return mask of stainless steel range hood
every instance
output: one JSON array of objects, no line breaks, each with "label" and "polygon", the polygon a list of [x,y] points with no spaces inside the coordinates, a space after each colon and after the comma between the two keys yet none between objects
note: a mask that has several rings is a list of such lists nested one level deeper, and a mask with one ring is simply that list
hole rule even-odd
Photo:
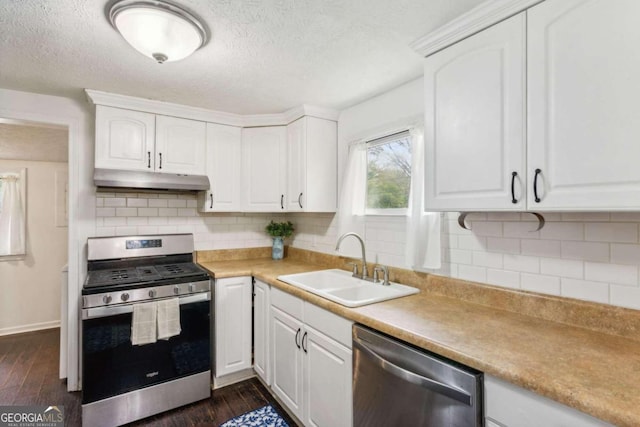
[{"label": "stainless steel range hood", "polygon": [[143,190],[172,191],[199,191],[208,190],[210,187],[209,177],[202,175],[191,175],[147,172],[96,168],[94,172],[94,184],[100,188],[117,188]]}]

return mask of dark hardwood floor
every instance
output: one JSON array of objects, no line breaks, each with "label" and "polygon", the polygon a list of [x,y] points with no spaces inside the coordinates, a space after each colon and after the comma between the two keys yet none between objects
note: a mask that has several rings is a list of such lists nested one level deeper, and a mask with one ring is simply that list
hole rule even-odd
[{"label": "dark hardwood floor", "polygon": [[[64,405],[66,427],[81,426],[81,396],[79,392],[68,393],[64,381],[58,379],[59,355],[59,328],[0,337],[0,405]],[[231,418],[271,403],[291,427],[297,425],[256,378],[213,391],[211,398],[148,418],[131,424],[131,426],[176,426],[217,426]]]}]

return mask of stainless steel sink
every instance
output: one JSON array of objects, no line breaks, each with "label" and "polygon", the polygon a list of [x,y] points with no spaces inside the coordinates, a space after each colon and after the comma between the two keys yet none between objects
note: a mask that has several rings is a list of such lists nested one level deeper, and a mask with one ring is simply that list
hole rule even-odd
[{"label": "stainless steel sink", "polygon": [[419,289],[391,282],[390,286],[384,286],[380,283],[374,283],[353,277],[349,272],[337,269],[331,269],[279,276],[277,279],[327,299],[348,307],[357,307],[418,293]]}]

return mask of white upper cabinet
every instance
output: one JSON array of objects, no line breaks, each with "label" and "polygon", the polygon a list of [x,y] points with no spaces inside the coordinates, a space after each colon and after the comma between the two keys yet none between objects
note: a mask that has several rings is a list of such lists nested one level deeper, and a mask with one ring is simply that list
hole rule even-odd
[{"label": "white upper cabinet", "polygon": [[322,212],[335,212],[337,201],[337,125],[335,121],[306,116],[293,122],[287,126],[287,184],[285,196],[287,211]]},{"label": "white upper cabinet", "polygon": [[525,108],[525,13],[521,13],[459,42],[425,59],[425,146],[426,160],[425,204],[428,210],[524,210],[526,205],[525,191],[526,175],[524,112]]},{"label": "white upper cabinet", "polygon": [[638,138],[640,127],[638,104],[640,97],[640,57],[638,53],[640,4],[637,0],[560,0],[548,0],[528,10],[528,138],[529,180],[533,183],[535,170],[540,170],[537,179],[537,201],[533,190],[528,193],[529,210],[607,210],[640,208],[640,144]]},{"label": "white upper cabinet", "polygon": [[201,175],[206,173],[205,157],[206,149],[206,123],[187,119],[157,115],[156,120],[156,172]]},{"label": "white upper cabinet", "polygon": [[206,150],[206,168],[210,183],[210,191],[201,192],[199,200],[199,210],[205,212],[239,212],[241,208],[241,183],[242,177],[241,154],[241,128],[232,126],[207,123],[206,134],[207,145]]},{"label": "white upper cabinet", "polygon": [[96,109],[96,132],[95,155],[95,168],[154,171],[155,163],[154,149],[155,141],[155,115],[153,114],[115,108],[98,105]]},{"label": "white upper cabinet", "polygon": [[247,211],[280,212],[285,210],[287,201],[285,199],[287,130],[285,126],[243,128],[242,133],[242,173],[243,177],[241,194],[243,198],[242,210]]},{"label": "white upper cabinet", "polygon": [[205,174],[206,123],[202,122],[98,105],[96,109],[96,131],[95,164],[96,168],[118,169],[201,175]]}]

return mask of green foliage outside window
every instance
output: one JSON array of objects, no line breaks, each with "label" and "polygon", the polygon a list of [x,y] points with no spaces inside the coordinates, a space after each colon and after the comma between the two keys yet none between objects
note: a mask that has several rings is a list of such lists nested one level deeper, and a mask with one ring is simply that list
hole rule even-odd
[{"label": "green foliage outside window", "polygon": [[367,147],[367,209],[400,209],[408,207],[411,177],[411,144],[408,135],[395,140]]}]

